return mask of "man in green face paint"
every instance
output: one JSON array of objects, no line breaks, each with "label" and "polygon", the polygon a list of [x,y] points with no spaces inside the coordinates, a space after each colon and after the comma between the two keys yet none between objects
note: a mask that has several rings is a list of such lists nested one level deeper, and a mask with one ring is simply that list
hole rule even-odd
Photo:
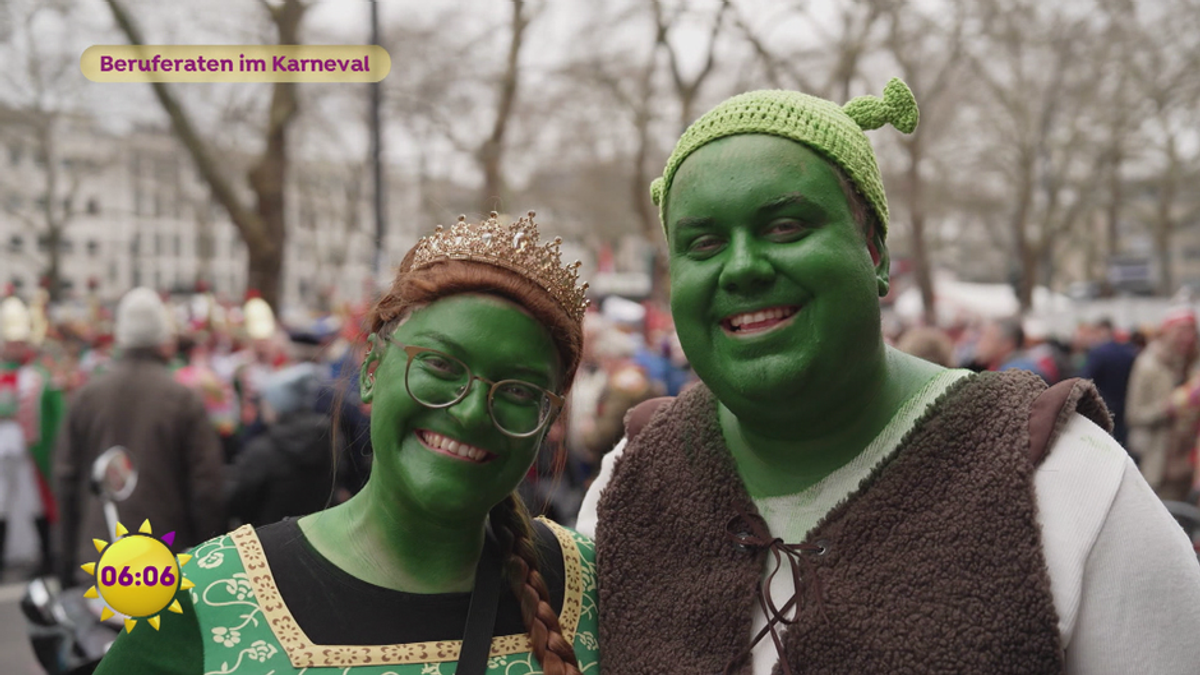
[{"label": "man in green face paint", "polygon": [[600,645],[605,673],[843,673],[912,672],[996,673],[1193,672],[1200,661],[1200,567],[1187,540],[1108,432],[1110,420],[1091,383],[1073,380],[1050,390],[1033,374],[1017,372],[974,374],[940,367],[884,346],[878,299],[888,291],[887,201],[867,131],[889,123],[907,134],[918,124],[917,104],[905,83],[892,79],[881,97],[860,97],[843,106],[795,92],[756,91],[724,101],[687,129],[652,188],[670,249],[671,306],[682,347],[703,383],[675,399],[642,404],[627,419],[626,437],[608,457],[583,506],[577,528],[596,535],[600,596]]}]

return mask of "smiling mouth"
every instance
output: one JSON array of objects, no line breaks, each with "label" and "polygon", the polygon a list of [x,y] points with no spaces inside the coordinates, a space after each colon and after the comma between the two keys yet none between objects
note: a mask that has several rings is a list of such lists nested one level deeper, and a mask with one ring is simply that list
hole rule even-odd
[{"label": "smiling mouth", "polygon": [[721,321],[721,326],[727,334],[740,337],[756,335],[771,331],[788,323],[803,307],[795,305],[780,306],[749,312],[735,314]]},{"label": "smiling mouth", "polygon": [[479,464],[484,464],[495,458],[494,454],[454,439],[426,430],[417,430],[416,435],[421,444],[431,451],[459,460]]}]

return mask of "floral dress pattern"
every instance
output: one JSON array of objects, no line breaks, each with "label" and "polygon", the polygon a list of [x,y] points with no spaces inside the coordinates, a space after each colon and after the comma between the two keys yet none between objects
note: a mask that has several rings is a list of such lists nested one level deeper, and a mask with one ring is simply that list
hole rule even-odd
[{"label": "floral dress pattern", "polygon": [[[204,643],[204,675],[280,675],[291,673],[354,675],[453,675],[461,640],[390,645],[314,645],[294,620],[280,596],[253,527],[245,526],[201,545],[192,552],[196,559],[186,572],[195,587],[189,590]],[[565,638],[573,643],[582,673],[598,673],[596,583],[593,540],[548,521],[543,521],[555,533],[564,554],[565,594],[560,620]],[[488,675],[541,675],[541,667],[529,649],[528,636],[521,634],[493,637]]]}]

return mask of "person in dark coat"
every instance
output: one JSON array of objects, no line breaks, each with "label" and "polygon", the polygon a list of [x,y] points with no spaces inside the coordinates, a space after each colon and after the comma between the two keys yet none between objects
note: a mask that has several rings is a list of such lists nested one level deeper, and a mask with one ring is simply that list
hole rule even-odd
[{"label": "person in dark coat", "polygon": [[1113,436],[1123,447],[1127,447],[1127,428],[1125,420],[1125,406],[1130,375],[1137,353],[1133,345],[1115,341],[1112,321],[1106,318],[1097,323],[1097,337],[1095,345],[1088,352],[1081,376],[1093,381],[1113,417],[1114,423]]},{"label": "person in dark coat", "polygon": [[167,366],[164,347],[172,338],[166,309],[157,294],[149,288],[137,288],[124,295],[117,309],[115,341],[122,354],[109,371],[86,384],[71,403],[56,459],[56,473],[62,509],[60,578],[66,586],[92,579],[78,568],[81,563],[96,560],[93,538],[112,542],[115,533],[107,531],[100,500],[89,487],[92,462],[113,446],[124,446],[131,455],[138,474],[136,487],[128,498],[117,505],[121,522],[133,530],[149,518],[156,533],[175,532],[173,550],[182,551],[222,531],[225,526],[222,480],[222,452],[218,434],[210,422],[200,394],[175,381]]},{"label": "person in dark coat", "polygon": [[289,517],[303,516],[327,507],[333,486],[332,473],[334,452],[329,416],[314,409],[321,383],[319,367],[311,363],[300,363],[273,374],[263,384],[262,397],[265,431],[252,439],[237,459],[229,475],[229,508],[231,516],[258,527]]}]

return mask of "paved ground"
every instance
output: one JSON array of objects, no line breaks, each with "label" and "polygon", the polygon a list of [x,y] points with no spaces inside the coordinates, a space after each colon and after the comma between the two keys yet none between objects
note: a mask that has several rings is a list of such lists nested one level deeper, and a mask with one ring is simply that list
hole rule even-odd
[{"label": "paved ground", "polygon": [[20,611],[19,602],[24,592],[24,583],[14,583],[0,586],[0,675],[44,675],[31,650],[26,634],[24,618]]}]

